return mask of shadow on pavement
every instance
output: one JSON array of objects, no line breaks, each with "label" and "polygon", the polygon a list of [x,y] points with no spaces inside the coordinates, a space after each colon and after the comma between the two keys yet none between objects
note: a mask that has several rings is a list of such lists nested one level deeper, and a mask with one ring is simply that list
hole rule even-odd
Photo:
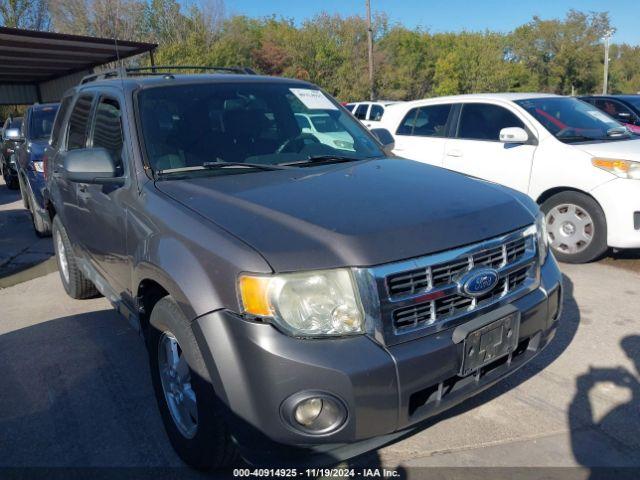
[{"label": "shadow on pavement", "polygon": [[[591,469],[591,479],[611,478],[611,470],[605,470],[597,467],[635,467],[635,473],[640,474],[640,335],[631,335],[622,339],[620,343],[621,347],[630,360],[634,363],[635,373],[621,366],[616,368],[598,368],[590,367],[588,373],[579,376],[576,381],[577,391],[573,399],[568,412],[572,435],[571,439],[573,452],[578,463]],[[607,383],[629,391],[630,400],[616,407],[597,420],[598,388],[606,387]],[[603,459],[598,454],[598,445],[594,445],[593,437],[582,433],[586,431],[602,431],[603,441],[614,445],[616,449],[627,454],[614,465],[603,463]]]},{"label": "shadow on pavement", "polygon": [[18,207],[10,209],[0,209],[0,284],[2,288],[24,281],[32,279],[52,271],[51,268],[44,269],[35,269],[33,275],[24,275],[17,277],[14,283],[8,277],[48,261],[53,255],[53,246],[51,238],[40,238],[35,235],[30,214],[27,210]]},{"label": "shadow on pavement", "polygon": [[14,202],[21,201],[21,196],[19,190],[12,190],[7,187],[0,175],[0,206],[9,204]]}]

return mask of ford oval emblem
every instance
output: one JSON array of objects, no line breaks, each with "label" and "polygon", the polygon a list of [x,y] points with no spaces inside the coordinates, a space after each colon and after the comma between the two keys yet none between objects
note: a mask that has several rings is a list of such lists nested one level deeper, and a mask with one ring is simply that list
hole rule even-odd
[{"label": "ford oval emblem", "polygon": [[487,268],[485,269],[480,269],[472,270],[462,277],[459,282],[462,292],[469,296],[476,297],[489,292],[498,284],[499,276],[497,270]]}]

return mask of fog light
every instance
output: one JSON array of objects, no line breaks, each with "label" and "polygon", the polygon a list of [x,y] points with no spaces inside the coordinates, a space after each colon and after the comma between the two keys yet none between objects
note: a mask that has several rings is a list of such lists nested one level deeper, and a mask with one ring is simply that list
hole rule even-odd
[{"label": "fog light", "polygon": [[322,411],[323,403],[320,398],[310,398],[299,403],[295,409],[295,420],[300,424],[306,427],[310,426],[318,417]]},{"label": "fog light", "polygon": [[290,426],[305,433],[318,435],[330,433],[340,428],[344,423],[347,417],[347,413],[345,408],[341,401],[331,395],[320,392],[307,392],[309,391],[296,394],[288,398],[281,407],[282,415]]}]

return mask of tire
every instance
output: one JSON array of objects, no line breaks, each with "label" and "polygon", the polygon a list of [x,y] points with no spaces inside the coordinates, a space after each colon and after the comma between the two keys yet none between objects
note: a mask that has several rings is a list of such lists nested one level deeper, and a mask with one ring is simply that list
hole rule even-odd
[{"label": "tire", "polygon": [[48,237],[52,234],[50,225],[42,218],[42,216],[35,211],[35,209],[32,202],[30,210],[32,218],[32,222],[34,230],[37,236],[41,238]]},{"label": "tire", "polygon": [[595,260],[602,256],[607,250],[607,228],[606,219],[601,207],[593,198],[583,193],[571,191],[565,191],[552,196],[541,205],[541,209],[545,214],[550,245],[555,257],[560,261],[566,263],[587,263]]},{"label": "tire", "polygon": [[61,280],[65,290],[70,297],[76,299],[84,299],[96,297],[99,293],[95,286],[91,281],[87,279],[79,268],[69,239],[63,225],[60,220],[59,216],[55,216],[53,222],[52,229],[54,248]]},{"label": "tire", "polygon": [[[210,382],[202,356],[188,321],[172,297],[166,296],[158,301],[154,307],[150,317],[150,325],[146,336],[149,358],[151,376],[159,410],[169,439],[174,449],[184,462],[191,466],[202,470],[227,467],[234,463],[238,457],[236,448],[222,415],[222,402],[218,399]],[[172,362],[168,358],[180,358],[179,369],[166,368]],[[177,355],[167,355],[167,345],[174,347]],[[172,370],[174,374],[163,373]]]},{"label": "tire", "polygon": [[49,223],[47,223],[37,211],[36,201],[31,193],[30,187],[25,190],[22,182],[19,183],[24,205],[30,212],[32,219],[32,224],[36,235],[42,238],[51,236],[51,227]]}]

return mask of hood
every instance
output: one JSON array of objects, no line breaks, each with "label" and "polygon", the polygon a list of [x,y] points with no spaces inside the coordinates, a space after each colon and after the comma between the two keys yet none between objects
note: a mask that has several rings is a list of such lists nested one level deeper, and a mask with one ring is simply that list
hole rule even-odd
[{"label": "hood", "polygon": [[443,169],[408,160],[384,159],[354,163],[215,176],[205,178],[156,182],[157,188],[177,201],[207,218],[253,247],[267,260],[276,272],[333,268],[347,266],[370,266],[424,255],[487,239],[534,223],[535,212],[508,189]]},{"label": "hood", "polygon": [[594,143],[573,144],[571,145],[593,156],[600,157],[640,161],[640,139],[633,138],[635,139],[609,141]]}]

